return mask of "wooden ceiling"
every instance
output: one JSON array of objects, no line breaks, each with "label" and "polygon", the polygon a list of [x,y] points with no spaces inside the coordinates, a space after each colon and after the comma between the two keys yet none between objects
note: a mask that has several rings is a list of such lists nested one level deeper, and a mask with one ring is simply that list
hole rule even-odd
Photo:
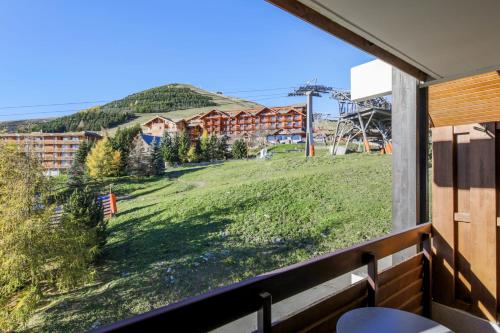
[{"label": "wooden ceiling", "polygon": [[435,127],[476,123],[495,121],[500,121],[500,71],[495,71],[484,74],[477,75],[433,85],[429,87],[429,115],[433,126]]}]

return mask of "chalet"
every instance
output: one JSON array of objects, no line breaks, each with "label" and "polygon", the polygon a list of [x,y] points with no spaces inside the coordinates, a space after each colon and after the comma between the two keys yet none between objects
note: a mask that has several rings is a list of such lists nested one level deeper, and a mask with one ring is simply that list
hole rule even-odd
[{"label": "chalet", "polygon": [[81,143],[87,141],[98,140],[102,138],[98,133],[86,131],[80,132],[52,133],[35,132],[29,133],[16,133],[0,134],[0,142],[3,142],[18,145],[27,151],[30,151],[40,158],[46,174],[52,176],[56,176],[70,168]]},{"label": "chalet", "polygon": [[159,115],[147,121],[146,123],[142,124],[142,129],[143,133],[161,137],[166,132],[172,134],[181,132],[187,128],[187,125],[185,120],[174,121],[174,120]]}]

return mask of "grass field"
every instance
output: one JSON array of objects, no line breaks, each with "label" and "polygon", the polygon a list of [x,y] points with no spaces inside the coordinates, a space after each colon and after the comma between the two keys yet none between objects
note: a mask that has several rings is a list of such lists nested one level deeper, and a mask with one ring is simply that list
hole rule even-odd
[{"label": "grass field", "polygon": [[270,160],[232,161],[204,166],[185,167],[169,170],[164,177],[143,179],[125,178],[114,182],[115,191],[126,198],[118,203],[119,213],[109,224],[110,237],[101,263],[97,268],[98,275],[96,284],[64,294],[52,295],[29,323],[28,329],[43,332],[78,332],[153,309],[192,295],[247,278],[315,256],[322,253],[354,244],[389,231],[391,225],[390,156],[349,155],[333,158],[325,155],[307,161],[300,152],[283,152],[289,148],[281,145]]}]

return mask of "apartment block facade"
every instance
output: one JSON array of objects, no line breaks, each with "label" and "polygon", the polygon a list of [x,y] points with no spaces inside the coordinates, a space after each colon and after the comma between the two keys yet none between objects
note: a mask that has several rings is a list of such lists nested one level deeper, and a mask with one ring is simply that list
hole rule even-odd
[{"label": "apartment block facade", "polygon": [[202,128],[207,130],[209,134],[224,135],[229,137],[256,136],[265,137],[273,135],[277,132],[286,133],[292,133],[297,137],[305,137],[306,117],[306,109],[302,106],[287,106],[283,107],[279,107],[255,109],[227,112],[217,110],[213,110],[200,116],[199,119]]},{"label": "apartment block facade", "polygon": [[81,143],[84,141],[102,139],[98,133],[83,131],[85,132],[51,133],[34,132],[30,133],[18,133],[0,134],[0,141],[6,143],[15,144],[21,147],[26,151],[29,151],[39,157],[45,170],[48,175],[59,175],[61,171],[65,171],[70,168]]},{"label": "apartment block facade", "polygon": [[215,109],[203,114],[197,115],[193,117],[175,121],[165,117],[157,116],[142,124],[142,129],[143,133],[157,137],[161,137],[166,132],[173,135],[187,130],[193,140],[199,138],[205,129],[209,135],[226,136],[231,140],[239,138],[260,137],[271,143],[284,142],[297,142],[305,139],[306,117],[306,106],[283,106],[277,107],[229,111],[222,111]]}]

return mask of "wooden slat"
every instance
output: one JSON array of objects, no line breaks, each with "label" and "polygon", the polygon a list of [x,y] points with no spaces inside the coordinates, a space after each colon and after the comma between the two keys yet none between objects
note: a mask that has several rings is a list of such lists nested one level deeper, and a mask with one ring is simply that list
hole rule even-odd
[{"label": "wooden slat", "polygon": [[[319,333],[327,333],[334,332],[336,328],[336,325],[340,317],[345,313],[353,309],[361,307],[366,303],[366,299],[359,299],[337,310],[331,314],[324,318],[318,322],[311,325],[297,332],[302,333],[310,332]],[[296,332],[294,330],[290,332]]]},{"label": "wooden slat", "polygon": [[405,287],[379,303],[378,306],[385,307],[398,308],[404,304],[407,300],[416,295],[422,293],[423,279],[419,279],[414,281],[410,284]]},{"label": "wooden slat", "polygon": [[422,81],[430,79],[426,73],[364,38],[319,13],[296,0],[266,0],[269,2],[298,17],[335,36],[340,39],[361,49],[392,65]]},{"label": "wooden slat", "polygon": [[397,308],[404,311],[412,312],[412,310],[420,308],[422,306],[423,294],[421,293],[417,293],[417,294],[411,297],[407,300],[400,306]]},{"label": "wooden slat", "polygon": [[405,273],[418,267],[422,265],[423,255],[421,252],[417,254],[396,265],[390,267],[380,272],[378,279],[379,279],[379,287],[383,287],[386,284],[393,281]]},{"label": "wooden slat", "polygon": [[393,295],[407,286],[420,279],[422,279],[423,266],[418,266],[410,271],[405,273],[398,278],[387,283],[379,288],[379,300],[378,304],[382,303]]},{"label": "wooden slat", "polygon": [[482,74],[434,85],[429,87],[429,114],[435,127],[485,122],[500,121],[500,73],[497,71]]},{"label": "wooden slat", "polygon": [[368,284],[366,279],[358,282],[333,295],[326,297],[315,302],[303,309],[301,309],[281,319],[273,325],[273,332],[277,333],[298,331],[299,330],[314,326],[332,316],[332,314],[340,310],[346,309],[350,309],[354,306],[365,306],[367,299],[367,290]]}]

